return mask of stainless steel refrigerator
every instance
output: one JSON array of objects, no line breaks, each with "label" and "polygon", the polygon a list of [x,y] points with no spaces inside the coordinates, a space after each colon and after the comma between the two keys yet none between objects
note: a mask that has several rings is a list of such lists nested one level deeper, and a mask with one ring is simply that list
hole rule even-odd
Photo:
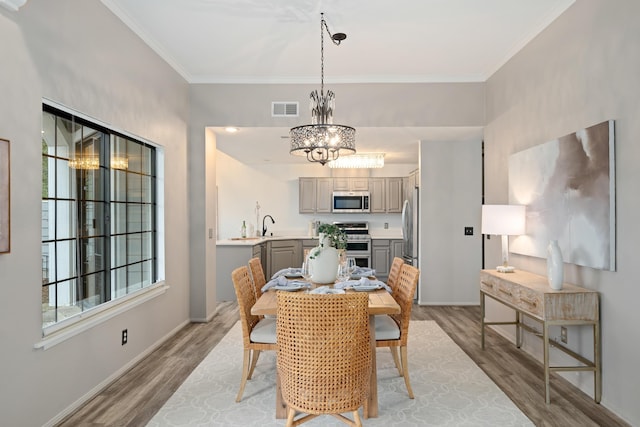
[{"label": "stainless steel refrigerator", "polygon": [[404,202],[402,212],[402,224],[403,246],[403,251],[402,255],[405,262],[419,268],[418,254],[419,250],[418,231],[419,197],[419,189],[414,187],[407,193],[407,198]]},{"label": "stainless steel refrigerator", "polygon": [[[402,215],[402,224],[403,250],[402,257],[406,263],[419,268],[419,228],[418,224],[419,212],[419,188],[415,187],[408,191],[407,196],[403,204]],[[419,301],[419,285],[415,292],[414,299]]]}]

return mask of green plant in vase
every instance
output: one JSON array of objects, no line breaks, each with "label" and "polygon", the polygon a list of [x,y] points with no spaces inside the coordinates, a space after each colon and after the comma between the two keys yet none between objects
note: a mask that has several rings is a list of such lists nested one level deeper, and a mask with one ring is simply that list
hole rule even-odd
[{"label": "green plant in vase", "polygon": [[335,224],[325,223],[321,223],[318,228],[318,232],[320,236],[319,241],[319,246],[311,250],[309,257],[310,259],[314,259],[324,247],[325,243],[327,243],[331,246],[336,248],[338,251],[342,252],[346,249],[347,243],[347,234]]}]

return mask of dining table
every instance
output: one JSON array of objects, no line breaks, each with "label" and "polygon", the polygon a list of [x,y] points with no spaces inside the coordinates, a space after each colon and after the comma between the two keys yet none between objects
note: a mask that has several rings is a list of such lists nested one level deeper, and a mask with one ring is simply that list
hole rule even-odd
[{"label": "dining table", "polygon": [[[374,418],[378,416],[378,404],[376,354],[375,325],[375,315],[396,314],[400,313],[401,308],[390,293],[384,289],[373,290],[368,292],[369,300],[368,309],[371,346],[372,362],[370,381],[370,389],[364,415],[365,418]],[[251,309],[251,314],[256,315],[277,315],[277,292],[287,292],[270,289],[262,294]],[[283,399],[281,391],[280,380],[276,369],[276,418],[281,419],[286,418],[287,412],[286,404]],[[347,289],[346,292],[355,292],[355,291]]]}]

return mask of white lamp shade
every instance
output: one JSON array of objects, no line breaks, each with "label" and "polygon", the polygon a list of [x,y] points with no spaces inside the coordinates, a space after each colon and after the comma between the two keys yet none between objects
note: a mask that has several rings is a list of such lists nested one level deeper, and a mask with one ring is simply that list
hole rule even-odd
[{"label": "white lamp shade", "polygon": [[521,205],[482,205],[482,216],[481,231],[483,234],[498,235],[521,235],[525,233],[525,206]]}]

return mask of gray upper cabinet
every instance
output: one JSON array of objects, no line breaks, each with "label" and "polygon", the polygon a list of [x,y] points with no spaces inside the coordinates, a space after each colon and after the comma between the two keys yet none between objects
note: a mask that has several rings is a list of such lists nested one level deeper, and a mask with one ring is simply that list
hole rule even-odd
[{"label": "gray upper cabinet", "polygon": [[316,206],[316,213],[331,213],[332,209],[333,178],[318,178],[317,181]]},{"label": "gray upper cabinet", "polygon": [[399,177],[395,178],[386,178],[386,213],[398,213],[402,212],[402,208],[404,200],[403,185],[403,179]]},{"label": "gray upper cabinet", "polygon": [[371,195],[370,204],[371,213],[401,213],[404,199],[403,186],[403,177],[391,177],[389,178],[369,178],[369,186]]},{"label": "gray upper cabinet", "polygon": [[333,177],[333,191],[369,191],[369,177]]},{"label": "gray upper cabinet", "polygon": [[369,178],[370,204],[370,213],[386,213],[386,191],[385,178]]},{"label": "gray upper cabinet", "polygon": [[331,203],[333,188],[333,178],[325,178],[299,177],[299,213],[330,213],[332,208]]},{"label": "gray upper cabinet", "polygon": [[299,213],[315,213],[316,205],[316,178],[305,178],[301,177],[299,180]]},{"label": "gray upper cabinet", "polygon": [[382,177],[369,178],[351,177],[318,178],[310,177],[299,177],[299,213],[303,214],[326,213],[332,213],[332,191],[370,191],[370,213],[401,213],[407,189],[413,187],[410,183],[411,178],[393,177],[386,178]]}]

